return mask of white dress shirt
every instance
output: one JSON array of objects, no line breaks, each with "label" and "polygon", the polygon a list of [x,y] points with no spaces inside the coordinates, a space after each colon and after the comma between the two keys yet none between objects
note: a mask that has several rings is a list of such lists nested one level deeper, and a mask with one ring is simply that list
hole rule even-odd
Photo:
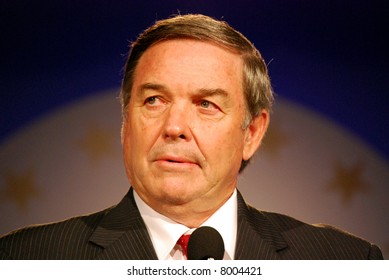
[{"label": "white dress shirt", "polygon": [[[177,240],[185,233],[195,229],[191,229],[182,224],[180,224],[157,212],[147,205],[137,194],[134,189],[134,198],[141,215],[145,223],[157,255],[158,259],[163,260],[184,260],[186,259],[181,250],[180,246],[176,245]],[[237,191],[235,190],[229,199],[209,218],[200,226],[209,226],[215,228],[221,235],[224,241],[225,251],[223,259],[226,260],[232,260],[235,252],[237,228]]]}]

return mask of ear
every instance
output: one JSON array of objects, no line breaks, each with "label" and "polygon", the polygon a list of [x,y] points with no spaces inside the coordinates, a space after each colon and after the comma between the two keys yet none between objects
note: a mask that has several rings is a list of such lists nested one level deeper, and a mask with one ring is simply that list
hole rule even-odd
[{"label": "ear", "polygon": [[245,140],[243,152],[243,160],[249,160],[253,155],[259,147],[264,136],[267,130],[270,119],[269,111],[263,109],[258,116],[254,118],[246,129],[244,133],[245,133]]}]

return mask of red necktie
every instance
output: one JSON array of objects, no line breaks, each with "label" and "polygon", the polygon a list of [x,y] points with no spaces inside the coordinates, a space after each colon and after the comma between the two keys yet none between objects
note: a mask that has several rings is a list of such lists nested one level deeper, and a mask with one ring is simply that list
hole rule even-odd
[{"label": "red necktie", "polygon": [[181,246],[183,253],[187,260],[188,258],[187,252],[189,237],[190,239],[190,234],[183,234],[179,239],[177,242],[177,244]]}]

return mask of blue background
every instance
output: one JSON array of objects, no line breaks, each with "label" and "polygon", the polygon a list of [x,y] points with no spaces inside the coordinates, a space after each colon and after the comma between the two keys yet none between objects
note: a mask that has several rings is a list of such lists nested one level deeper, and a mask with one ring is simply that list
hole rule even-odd
[{"label": "blue background", "polygon": [[155,21],[177,13],[202,13],[225,20],[248,37],[259,49],[268,63],[273,85],[277,95],[303,105],[324,115],[372,145],[380,154],[389,160],[388,127],[389,111],[387,107],[389,91],[389,46],[388,42],[389,28],[389,1],[251,1],[247,0],[233,1],[89,1],[3,1],[0,5],[1,39],[0,50],[0,142],[35,119],[63,106],[102,90],[120,87],[121,71],[127,54],[129,41],[134,40],[140,32]]}]

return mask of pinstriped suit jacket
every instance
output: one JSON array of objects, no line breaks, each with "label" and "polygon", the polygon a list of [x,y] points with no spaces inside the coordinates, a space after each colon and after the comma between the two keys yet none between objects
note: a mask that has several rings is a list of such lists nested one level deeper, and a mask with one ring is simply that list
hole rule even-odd
[{"label": "pinstriped suit jacket", "polygon": [[[131,189],[119,204],[103,211],[86,216],[76,217],[57,223],[30,227],[15,231],[5,236],[0,239],[0,259],[158,259],[144,223],[136,206]],[[247,205],[238,191],[238,224],[237,243],[235,259],[383,259],[382,253],[378,247],[366,241],[329,226],[313,226],[284,215],[259,211]]]}]

